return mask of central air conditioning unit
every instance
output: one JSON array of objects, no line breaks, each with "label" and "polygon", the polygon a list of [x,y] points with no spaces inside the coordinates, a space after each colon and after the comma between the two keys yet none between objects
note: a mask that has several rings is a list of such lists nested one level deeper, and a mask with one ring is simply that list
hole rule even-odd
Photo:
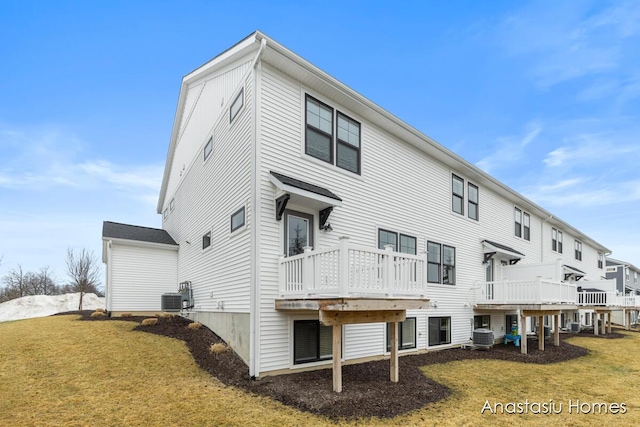
[{"label": "central air conditioning unit", "polygon": [[572,333],[579,333],[581,329],[581,327],[580,323],[576,322],[572,322],[568,324],[569,328],[569,331]]},{"label": "central air conditioning unit", "polygon": [[179,312],[182,308],[182,302],[183,298],[182,294],[178,293],[166,293],[161,296],[161,311],[166,312]]},{"label": "central air conditioning unit", "polygon": [[486,347],[486,348],[494,346],[494,340],[493,331],[489,329],[475,329],[473,332],[473,345],[480,347]]}]

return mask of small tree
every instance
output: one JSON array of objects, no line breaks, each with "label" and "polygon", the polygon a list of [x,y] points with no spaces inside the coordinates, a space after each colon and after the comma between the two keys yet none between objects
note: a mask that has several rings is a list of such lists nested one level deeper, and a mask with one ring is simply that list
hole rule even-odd
[{"label": "small tree", "polygon": [[7,301],[13,299],[22,297],[28,295],[28,291],[29,273],[25,274],[20,264],[17,269],[15,268],[9,271],[2,279],[5,286],[2,297],[3,301]]},{"label": "small tree", "polygon": [[94,255],[93,251],[89,251],[83,248],[78,255],[70,248],[68,248],[66,261],[68,274],[71,279],[70,288],[73,292],[80,292],[79,306],[79,310],[82,310],[83,297],[86,292],[97,292],[97,287],[99,284],[99,274],[100,272],[98,263]]}]

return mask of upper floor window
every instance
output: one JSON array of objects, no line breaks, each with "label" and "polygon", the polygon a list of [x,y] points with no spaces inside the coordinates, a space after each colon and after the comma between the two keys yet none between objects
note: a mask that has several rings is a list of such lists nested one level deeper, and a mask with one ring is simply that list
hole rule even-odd
[{"label": "upper floor window", "polygon": [[514,226],[515,224],[514,232],[515,236],[523,238],[526,240],[530,240],[530,215],[519,208],[515,206],[514,215]]},{"label": "upper floor window", "polygon": [[171,212],[174,210],[175,204],[173,197],[170,202],[170,203],[169,207]]},{"label": "upper floor window", "polygon": [[241,110],[243,106],[243,89],[241,89],[231,105],[230,110],[230,124],[234,120]]},{"label": "upper floor window", "polygon": [[165,208],[163,214],[163,219],[165,219],[165,221],[168,217],[168,208]]},{"label": "upper floor window", "polygon": [[478,208],[479,202],[479,190],[477,186],[468,182],[468,217],[475,220],[479,220],[479,212]]},{"label": "upper floor window", "polygon": [[515,210],[515,236],[518,237],[522,237],[522,210],[516,207]]},{"label": "upper floor window", "polygon": [[597,257],[598,255],[597,264],[599,269],[601,269],[603,268],[604,260],[604,256],[602,252],[598,252]]},{"label": "upper floor window", "polygon": [[202,240],[202,249],[205,249],[211,246],[211,231],[210,231],[203,235]]},{"label": "upper floor window", "polygon": [[527,212],[523,212],[523,238],[528,241],[530,240],[530,216]]},{"label": "upper floor window", "polygon": [[464,180],[452,173],[452,210],[459,214],[464,215]]},{"label": "upper floor window", "polygon": [[[314,98],[307,94],[306,99],[305,154],[360,175],[361,151],[360,123]],[[333,123],[337,123],[337,136],[334,142],[334,133],[336,129]]]},{"label": "upper floor window", "polygon": [[563,252],[563,232],[554,228],[552,228],[552,250],[556,252],[561,253]]},{"label": "upper floor window", "polygon": [[213,148],[213,137],[211,137],[208,141],[203,150],[204,160],[208,160],[207,159],[211,153]]},{"label": "upper floor window", "polygon": [[630,274],[629,267],[625,267],[625,271],[626,281],[629,281],[630,279]]},{"label": "upper floor window", "polygon": [[576,240],[575,241],[575,246],[574,244],[575,252],[575,259],[581,261],[582,259],[582,244],[580,241]]},{"label": "upper floor window", "polygon": [[453,247],[433,242],[427,242],[427,249],[428,253],[427,278],[429,283],[455,284],[455,248]]},{"label": "upper floor window", "polygon": [[245,225],[245,208],[244,206],[241,208],[233,214],[231,216],[231,232],[233,232],[239,229]]},{"label": "upper floor window", "polygon": [[637,271],[634,271],[634,283],[637,284],[638,282],[638,275]]}]

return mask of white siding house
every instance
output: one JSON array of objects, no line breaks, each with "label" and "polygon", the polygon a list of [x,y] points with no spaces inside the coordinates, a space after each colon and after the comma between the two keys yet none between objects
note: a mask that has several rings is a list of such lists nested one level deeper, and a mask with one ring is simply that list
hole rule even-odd
[{"label": "white siding house", "polygon": [[[600,259],[610,250],[424,135],[258,31],[183,78],[157,210],[163,217],[163,227],[178,246],[173,292],[179,282],[188,281],[193,285],[194,307],[183,314],[203,322],[231,344],[246,361],[250,375],[256,377],[332,363],[330,359],[356,360],[395,354],[395,324],[401,354],[468,344],[476,326],[490,328],[498,339],[510,332],[510,322],[517,318],[522,330],[532,328],[531,318],[545,316],[577,320],[586,300],[578,297],[578,284],[591,282],[593,288],[609,286]],[[122,265],[112,256],[112,277]]]}]

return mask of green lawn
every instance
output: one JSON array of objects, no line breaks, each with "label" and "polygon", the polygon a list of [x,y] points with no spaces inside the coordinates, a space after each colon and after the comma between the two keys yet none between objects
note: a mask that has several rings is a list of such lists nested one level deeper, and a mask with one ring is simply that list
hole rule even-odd
[{"label": "green lawn", "polygon": [[[289,408],[277,402],[226,386],[199,369],[182,342],[164,337],[132,331],[135,323],[120,321],[98,322],[79,322],[74,315],[0,323],[0,426],[42,425],[163,426],[336,425],[328,420]],[[424,367],[425,374],[451,388],[453,392],[449,399],[407,415],[389,420],[366,419],[344,425],[507,425],[525,423],[531,425],[640,425],[640,360],[640,333],[631,333],[624,339],[572,338],[570,343],[591,349],[591,355],[572,361],[549,365],[534,365],[490,360],[454,362]],[[562,405],[560,414],[508,414],[511,402],[524,404],[527,400],[535,405],[529,407],[530,412],[539,409],[535,404],[545,403],[558,411]],[[602,404],[624,404],[625,414],[604,414]],[[504,404],[504,413],[481,412],[487,401],[489,405]]]}]

